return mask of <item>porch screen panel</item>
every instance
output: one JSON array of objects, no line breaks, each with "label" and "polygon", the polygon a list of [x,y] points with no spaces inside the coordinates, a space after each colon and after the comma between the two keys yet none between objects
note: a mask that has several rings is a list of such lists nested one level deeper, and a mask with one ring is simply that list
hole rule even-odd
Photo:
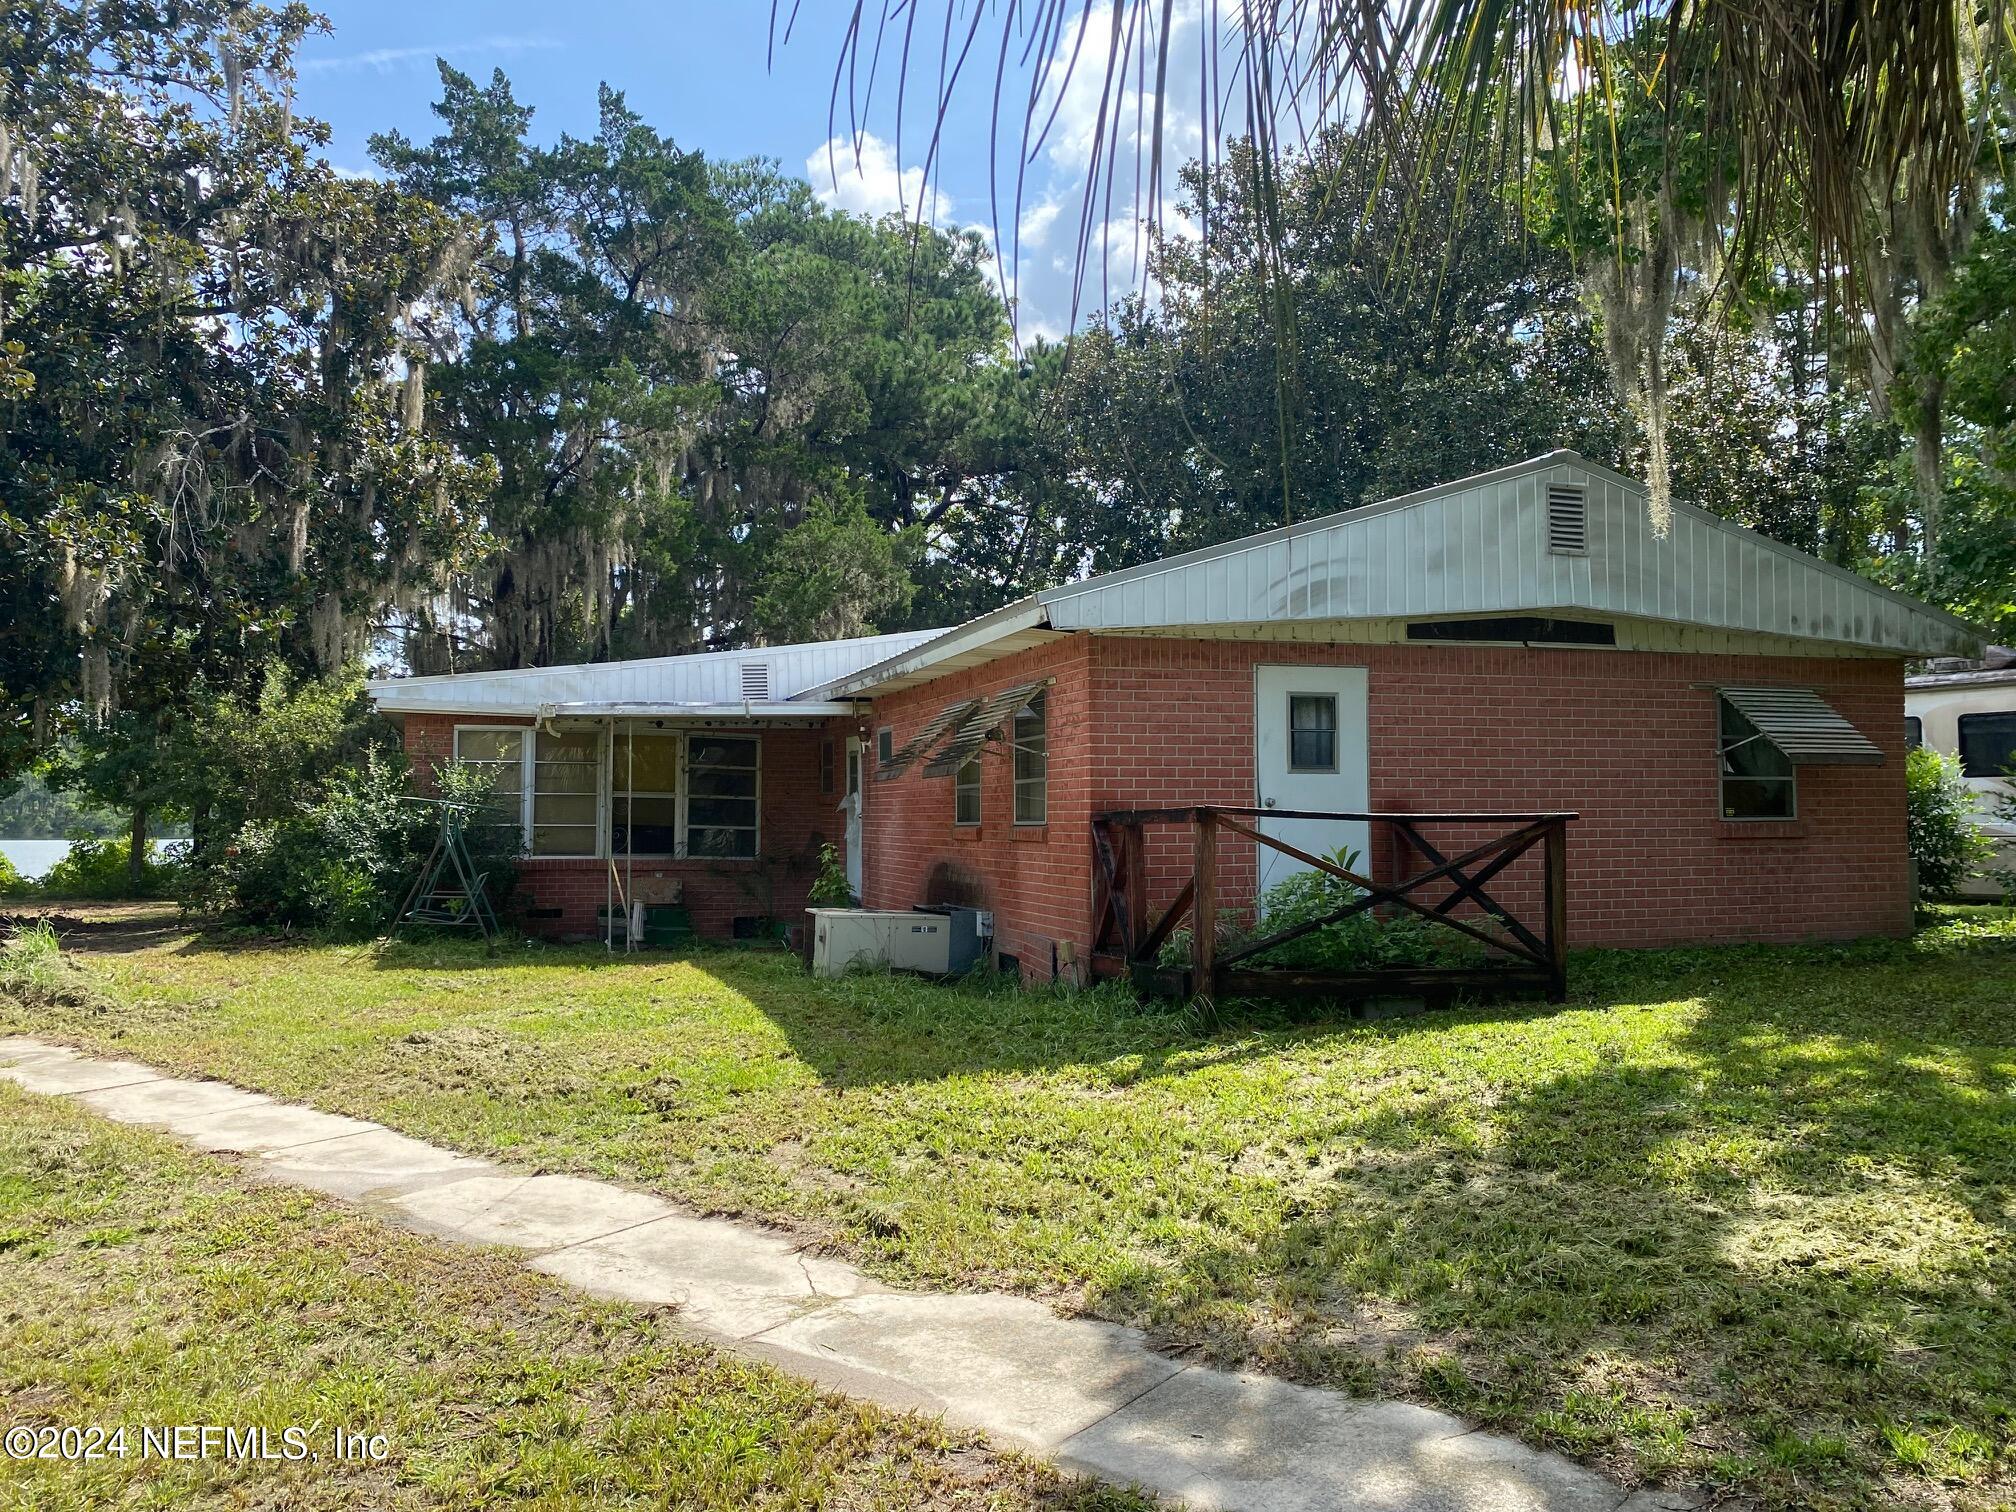
[{"label": "porch screen panel", "polygon": [[697,858],[754,858],[758,850],[759,742],[755,738],[707,734],[688,737],[686,834],[688,855]]},{"label": "porch screen panel", "polygon": [[671,857],[679,852],[678,788],[683,742],[682,736],[655,731],[637,731],[633,737],[627,732],[618,731],[611,750],[611,835],[614,854]]},{"label": "porch screen panel", "polygon": [[525,729],[465,728],[455,730],[455,763],[476,773],[487,785],[488,799],[476,825],[508,832],[510,849],[522,843]]},{"label": "porch screen panel", "polygon": [[598,731],[563,731],[556,733],[542,730],[536,735],[531,853],[536,856],[594,856],[597,852],[597,814],[600,785],[600,735]]}]

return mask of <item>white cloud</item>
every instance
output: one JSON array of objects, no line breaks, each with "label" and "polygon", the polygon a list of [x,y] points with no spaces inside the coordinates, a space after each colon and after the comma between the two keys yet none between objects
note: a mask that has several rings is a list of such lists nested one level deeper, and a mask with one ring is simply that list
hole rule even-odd
[{"label": "white cloud", "polygon": [[[821,202],[845,212],[878,218],[896,210],[914,218],[928,195],[922,165],[900,167],[893,145],[870,133],[863,133],[858,140],[838,135],[806,158],[806,174]],[[941,225],[950,219],[953,203],[934,186],[928,190],[929,202],[924,208],[925,219]]]},{"label": "white cloud", "polygon": [[1021,245],[1027,248],[1040,248],[1045,242],[1061,211],[1062,206],[1057,200],[1046,200],[1025,211],[1020,222],[1019,233]]},{"label": "white cloud", "polygon": [[502,55],[559,48],[564,44],[552,37],[500,35],[460,41],[437,46],[413,46],[380,48],[358,53],[331,57],[306,57],[296,61],[297,72],[304,73],[365,69],[387,73],[403,68],[427,64],[438,58]]}]

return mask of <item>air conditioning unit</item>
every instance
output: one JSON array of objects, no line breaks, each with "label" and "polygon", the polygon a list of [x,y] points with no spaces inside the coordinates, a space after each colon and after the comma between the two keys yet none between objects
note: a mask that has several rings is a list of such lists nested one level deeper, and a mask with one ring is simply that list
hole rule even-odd
[{"label": "air conditioning unit", "polygon": [[811,966],[814,976],[838,977],[853,965],[878,965],[936,975],[960,974],[972,968],[984,953],[991,930],[991,915],[970,909],[935,911],[885,911],[811,908]]}]

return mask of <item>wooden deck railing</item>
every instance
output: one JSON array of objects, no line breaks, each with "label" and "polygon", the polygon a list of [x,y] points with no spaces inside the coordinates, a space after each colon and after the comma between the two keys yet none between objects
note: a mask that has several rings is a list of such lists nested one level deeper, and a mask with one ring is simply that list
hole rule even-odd
[{"label": "wooden deck railing", "polygon": [[[1139,986],[1216,1004],[1221,997],[1292,995],[1350,998],[1393,993],[1496,992],[1540,988],[1555,1002],[1564,998],[1567,933],[1566,837],[1575,813],[1365,813],[1197,806],[1100,813],[1093,820],[1096,873],[1094,953],[1109,960],[1117,939],[1120,960]],[[1223,897],[1219,860],[1221,834],[1237,836],[1290,857],[1358,889],[1353,899],[1321,917],[1221,948],[1216,925]],[[1380,908],[1414,914],[1486,948],[1480,965],[1381,967],[1345,970],[1269,967],[1257,958],[1338,921]],[[1423,868],[1389,883],[1359,874],[1258,828],[1259,820],[1363,821],[1398,838],[1398,850]],[[1191,831],[1191,873],[1167,908],[1154,917],[1149,904],[1148,830],[1156,825],[1187,825]],[[1540,919],[1524,920],[1487,886],[1537,845],[1543,849]],[[1423,832],[1429,826],[1503,827],[1503,833],[1449,856]],[[1159,958],[1170,936],[1187,924],[1191,935],[1187,965],[1165,967]],[[1467,902],[1495,931],[1454,914]]]}]

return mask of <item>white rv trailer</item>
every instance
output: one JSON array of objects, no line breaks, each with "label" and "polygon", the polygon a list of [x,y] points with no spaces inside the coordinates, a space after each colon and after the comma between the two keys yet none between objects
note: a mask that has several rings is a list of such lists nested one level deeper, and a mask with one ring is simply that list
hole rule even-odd
[{"label": "white rv trailer", "polygon": [[1992,646],[1980,662],[1934,661],[1925,673],[1906,678],[1905,707],[1909,740],[1960,757],[1967,784],[1976,792],[1976,823],[1996,840],[1999,853],[1961,887],[1964,897],[1993,900],[2002,897],[2003,887],[1986,873],[1991,868],[2016,868],[2016,824],[1993,813],[1998,798],[2013,791],[2005,772],[2016,759],[2016,649]]}]

